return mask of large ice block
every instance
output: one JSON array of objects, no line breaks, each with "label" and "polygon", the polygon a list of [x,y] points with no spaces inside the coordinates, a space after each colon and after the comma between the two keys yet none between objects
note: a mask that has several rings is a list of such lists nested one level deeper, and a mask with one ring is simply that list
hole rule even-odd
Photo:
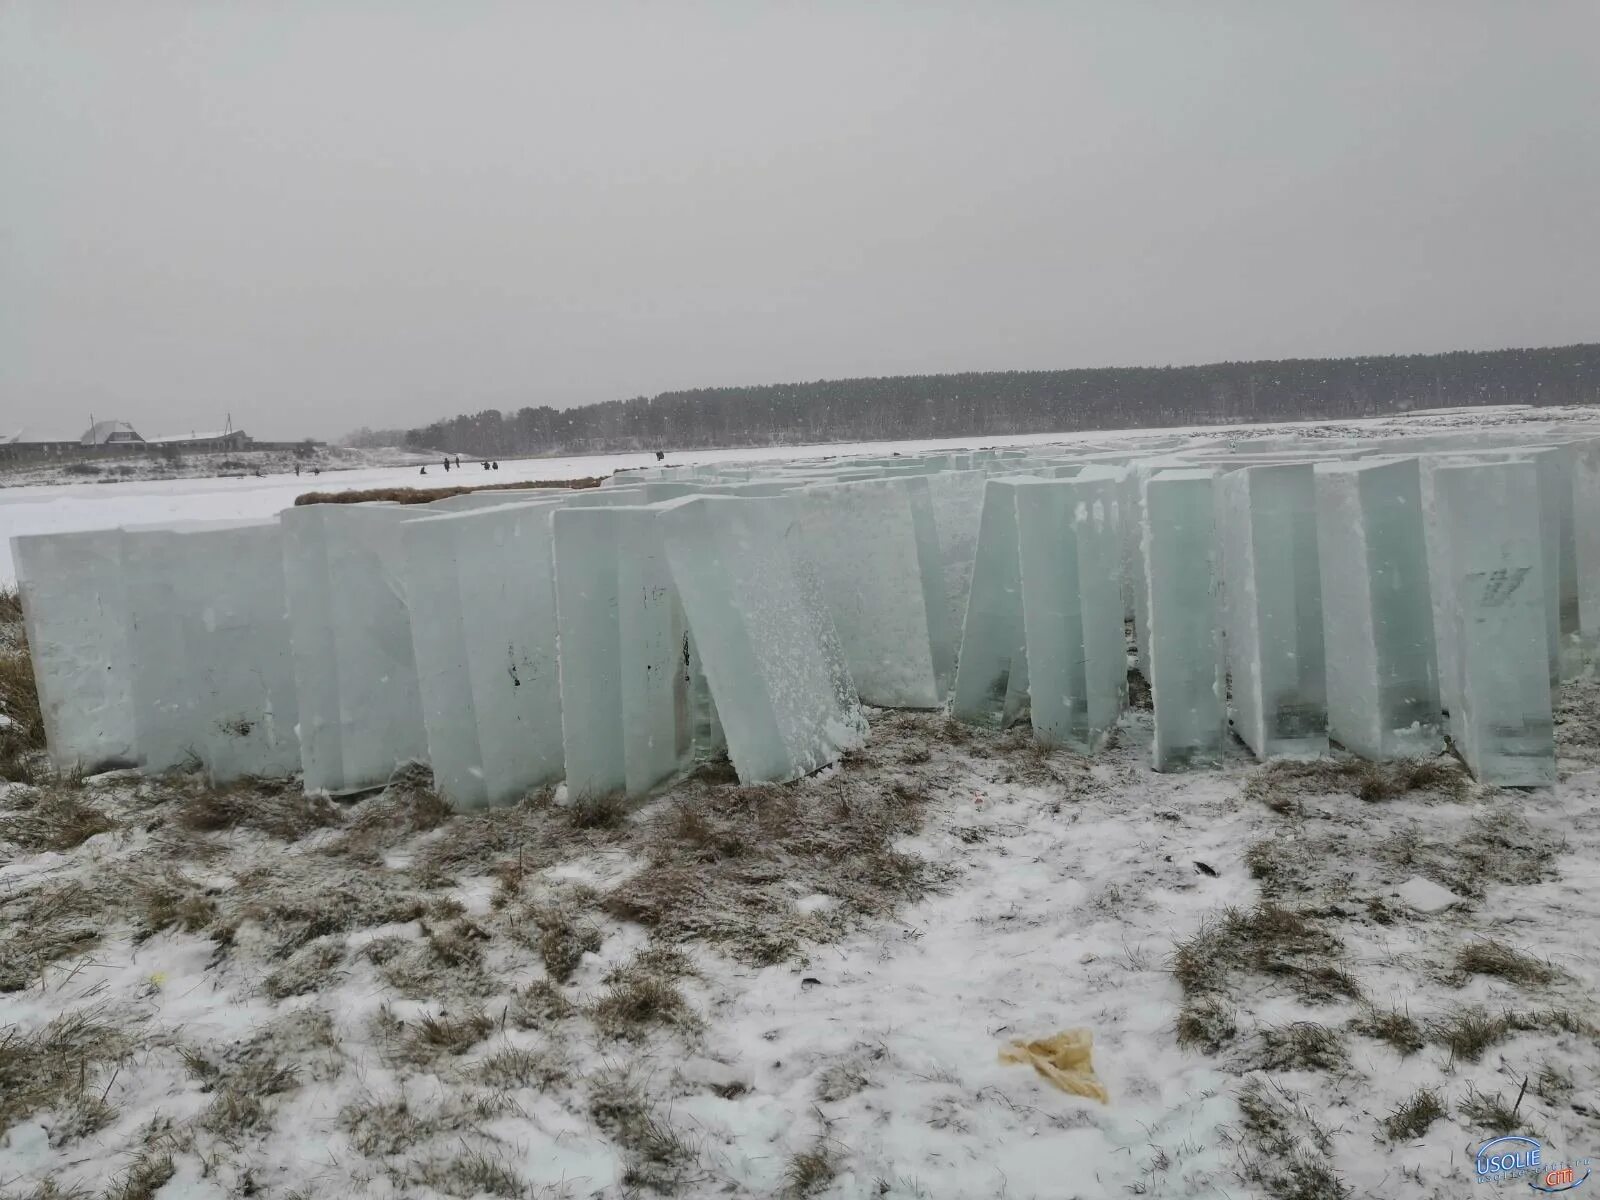
[{"label": "large ice block", "polygon": [[1313,465],[1306,463],[1248,467],[1225,474],[1216,483],[1217,535],[1221,558],[1223,623],[1234,730],[1259,758],[1315,755],[1327,753],[1326,685]]},{"label": "large ice block", "polygon": [[1442,744],[1437,664],[1424,538],[1419,469],[1416,458],[1319,465],[1316,470],[1317,526],[1330,735],[1353,752],[1372,760],[1435,754]]},{"label": "large ice block", "polygon": [[1223,662],[1217,597],[1215,507],[1215,471],[1201,468],[1163,470],[1153,475],[1144,483],[1142,560],[1147,592],[1148,629],[1145,633],[1154,713],[1153,766],[1158,772],[1219,763],[1226,735]]},{"label": "large ice block", "polygon": [[512,803],[531,788],[562,778],[563,760],[551,520],[560,498],[540,503],[513,503],[407,521],[403,527],[406,590],[428,750],[438,791],[454,805],[465,808]]},{"label": "large ice block", "polygon": [[1439,540],[1443,575],[1435,580],[1454,631],[1454,699],[1450,712],[1450,727],[1456,747],[1475,776],[1485,783],[1532,787],[1556,782],[1547,633],[1548,622],[1537,465],[1524,460],[1440,467],[1433,472],[1431,531]]},{"label": "large ice block", "polygon": [[892,479],[812,486],[798,496],[807,552],[815,564],[849,670],[863,702],[886,707],[931,708],[941,705],[953,655],[945,624],[946,615],[938,548],[926,478],[917,475]]},{"label": "large ice block", "polygon": [[424,516],[424,510],[381,504],[319,504],[289,508],[282,513],[286,584],[299,710],[302,765],[307,792],[348,793],[382,785],[402,762],[426,759],[427,745],[403,577],[402,522]]},{"label": "large ice block", "polygon": [[802,543],[795,498],[787,496],[768,498],[690,497],[661,504],[659,518],[669,562],[726,738],[729,756],[742,782],[793,780],[826,765],[864,741],[866,726],[833,624]]},{"label": "large ice block", "polygon": [[189,667],[182,652],[182,605],[194,589],[180,545],[186,535],[171,525],[126,527],[120,534],[121,566],[126,603],[130,694],[133,707],[136,762],[152,775],[199,760],[197,697],[189,682]]},{"label": "large ice block", "polygon": [[1019,573],[1015,491],[1025,477],[990,478],[986,484],[971,587],[967,606],[951,710],[953,717],[970,723],[1004,728],[1022,717],[1027,710],[1028,688],[1027,656]]},{"label": "large ice block", "polygon": [[121,569],[120,533],[113,530],[13,537],[10,542],[21,594],[24,620],[51,761],[60,770],[94,770],[135,763],[135,736],[127,630],[126,600]]},{"label": "large ice block", "polygon": [[927,477],[934,522],[938,542],[946,610],[946,626],[952,641],[952,676],[970,591],[987,474],[980,470],[952,470]]},{"label": "large ice block", "polygon": [[1087,753],[1095,751],[1115,725],[1126,701],[1127,663],[1121,583],[1121,552],[1117,502],[1123,471],[1091,466],[1073,478],[1020,482],[1015,489],[1021,592],[1027,650],[1031,720],[1036,737]]},{"label": "large ice block", "polygon": [[1581,652],[1592,659],[1600,648],[1600,440],[1591,440],[1575,446],[1572,466],[1574,551],[1574,588],[1577,598],[1578,630]]},{"label": "large ice block", "polygon": [[210,780],[218,785],[244,776],[287,777],[299,771],[298,711],[284,581],[283,538],[278,519],[198,529],[184,534],[180,543],[186,584],[192,589],[184,600],[180,633],[182,656],[198,722],[194,746]]},{"label": "large ice block", "polygon": [[599,795],[617,791],[639,796],[689,769],[698,758],[696,736],[715,737],[715,714],[704,709],[704,692],[695,685],[702,666],[666,556],[658,506],[576,507],[555,514],[554,525],[558,627],[560,632],[563,735],[568,790],[575,795]]}]

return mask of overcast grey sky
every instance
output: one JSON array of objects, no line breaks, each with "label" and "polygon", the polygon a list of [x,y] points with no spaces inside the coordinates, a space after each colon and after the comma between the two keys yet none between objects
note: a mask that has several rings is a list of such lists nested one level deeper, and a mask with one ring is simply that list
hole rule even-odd
[{"label": "overcast grey sky", "polygon": [[859,375],[1559,344],[1600,338],[1600,4],[1454,0],[1431,3],[932,4],[572,3],[0,0],[0,427],[78,433],[89,415],[127,418],[147,434],[219,426],[225,413],[257,436],[335,435],[359,425],[410,425],[478,407],[562,406],[689,386]]}]

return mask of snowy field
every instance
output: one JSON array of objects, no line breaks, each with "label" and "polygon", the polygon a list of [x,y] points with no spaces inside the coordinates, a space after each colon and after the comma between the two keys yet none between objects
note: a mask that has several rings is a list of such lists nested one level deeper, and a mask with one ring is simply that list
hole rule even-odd
[{"label": "snowy field", "polygon": [[[502,461],[496,473],[465,463],[461,474],[434,466],[424,478],[416,465],[331,471],[315,477],[284,474],[262,478],[199,478],[107,483],[72,483],[0,488],[0,585],[16,580],[8,539],[19,534],[64,532],[178,520],[250,519],[270,516],[293,504],[297,496],[309,491],[340,491],[398,487],[433,487],[604,476],[618,470],[656,465],[654,454],[641,453]],[[1406,432],[1427,433],[1490,424],[1538,425],[1589,420],[1600,434],[1600,409],[1495,407],[1327,424],[1312,422],[1246,426],[1139,430],[1130,436],[1139,440],[1185,435],[1233,442],[1290,430],[1317,430],[1329,436],[1380,436]],[[762,462],[989,446],[1071,445],[1097,441],[1105,432],[711,450],[669,453],[667,463],[679,465],[718,462]],[[1131,435],[1119,430],[1119,441]]]},{"label": "snowy field", "polygon": [[[1478,786],[1449,758],[1377,766],[1346,757],[1258,767],[1240,746],[1222,770],[1153,773],[1148,693],[1137,688],[1107,751],[1091,759],[921,713],[873,710],[866,749],[794,785],[741,787],[717,764],[635,808],[541,792],[510,808],[453,816],[416,771],[359,800],[306,799],[290,783],[209,788],[197,775],[60,777],[14,756],[0,781],[0,1198],[458,1197],[1209,1198],[1440,1200],[1524,1191],[1475,1182],[1473,1149],[1495,1134],[1526,1133],[1581,1175],[1600,1145],[1600,686],[1592,676],[1564,683],[1555,715],[1559,784],[1535,791]],[[178,518],[268,515],[308,487],[292,478],[20,489],[0,493],[0,536]],[[1596,420],[1596,411],[1501,409],[1315,427],[1346,435]],[[1002,1059],[1010,1046],[1070,1030],[1092,1037],[1092,1072],[1058,1076]],[[504,463],[493,482],[587,476],[655,461],[641,455]],[[677,462],[886,452],[893,444],[674,455]],[[309,486],[367,487],[446,482],[391,469],[324,476]],[[1148,432],[1243,440],[1283,426]],[[1095,441],[1087,435],[983,440],[982,445]],[[0,605],[0,653],[21,640]]]}]

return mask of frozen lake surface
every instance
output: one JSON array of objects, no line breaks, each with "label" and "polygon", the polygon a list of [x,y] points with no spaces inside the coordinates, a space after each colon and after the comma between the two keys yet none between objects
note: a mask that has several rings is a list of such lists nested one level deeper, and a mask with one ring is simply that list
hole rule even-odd
[{"label": "frozen lake surface", "polygon": [[[447,474],[437,466],[421,477],[416,466],[363,469],[297,476],[186,479],[116,483],[78,482],[44,486],[0,488],[0,585],[16,581],[9,540],[16,535],[76,531],[173,520],[253,519],[273,516],[308,491],[342,491],[378,488],[468,486],[606,475],[619,470],[657,465],[653,452],[500,461],[500,471],[487,473],[470,464]],[[762,462],[994,446],[1070,445],[1110,440],[1122,444],[1181,435],[1229,441],[1260,437],[1288,429],[1326,428],[1330,436],[1374,436],[1408,432],[1439,432],[1488,424],[1532,427],[1557,421],[1592,420],[1600,436],[1600,410],[1590,408],[1532,409],[1521,405],[1448,409],[1345,422],[1309,422],[1039,434],[701,450],[667,453],[669,466],[725,462]]]}]

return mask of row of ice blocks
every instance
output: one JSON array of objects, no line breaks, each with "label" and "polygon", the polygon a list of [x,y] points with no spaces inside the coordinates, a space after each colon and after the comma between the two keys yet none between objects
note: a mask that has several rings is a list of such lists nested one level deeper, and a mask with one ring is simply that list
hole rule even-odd
[{"label": "row of ice blocks", "polygon": [[1219,761],[1230,726],[1258,757],[1325,754],[1330,736],[1358,754],[1376,759],[1437,753],[1445,710],[1453,743],[1478,779],[1512,786],[1553,783],[1555,768],[1551,706],[1552,588],[1560,585],[1547,563],[1538,465],[1529,459],[1471,463],[1378,458],[1348,463],[1260,465],[1222,473],[1211,467],[1159,470],[1144,483],[1143,567],[1147,578],[1148,644],[1158,770]]},{"label": "row of ice blocks", "polygon": [[[1168,436],[1080,446],[635,471],[588,492],[527,488],[468,494],[425,506],[308,506],[275,521],[17,538],[15,549],[52,753],[62,765],[135,762],[154,770],[197,759],[218,778],[303,770],[307,788],[340,793],[381,784],[401,761],[429,758],[443,791],[460,805],[499,803],[562,777],[575,793],[647,790],[724,746],[744,779],[787,779],[823,764],[863,735],[858,704],[951,709],[958,718],[1001,725],[1027,717],[1041,739],[1090,751],[1103,742],[1126,702],[1125,617],[1155,699],[1154,761],[1164,769],[1216,761],[1232,729],[1258,755],[1322,753],[1330,738],[1373,758],[1435,751],[1445,728],[1480,776],[1510,783],[1550,778],[1549,683],[1592,651],[1600,625],[1600,459],[1595,443],[1431,436],[1344,444],[1261,438],[1243,452]],[[1525,647],[1534,634],[1544,654],[1531,666]]]}]

